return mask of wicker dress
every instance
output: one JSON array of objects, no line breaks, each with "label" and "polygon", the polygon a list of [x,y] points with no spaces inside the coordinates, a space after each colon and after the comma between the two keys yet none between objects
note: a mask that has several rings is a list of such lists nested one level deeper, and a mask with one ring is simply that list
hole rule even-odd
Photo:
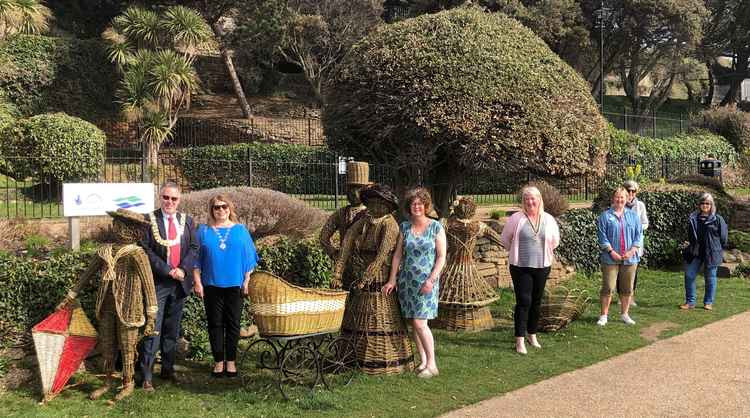
[{"label": "wicker dress", "polygon": [[475,331],[492,328],[494,324],[488,305],[499,298],[495,291],[479,274],[473,256],[478,238],[484,236],[495,242],[499,243],[500,238],[496,232],[481,222],[452,218],[447,222],[446,235],[448,247],[448,255],[445,269],[440,281],[439,310],[438,318],[434,322],[434,326],[450,330],[464,330]]},{"label": "wicker dress", "polygon": [[399,228],[395,218],[391,215],[375,218],[368,214],[355,222],[347,232],[341,247],[341,254],[336,263],[335,270],[352,276],[344,276],[343,281],[350,291],[347,301],[342,328],[343,333],[353,336],[359,363],[362,370],[369,374],[379,374],[400,373],[413,367],[413,355],[405,324],[400,312],[397,296],[395,292],[386,296],[381,291],[382,286],[388,281],[392,256],[398,240]]}]

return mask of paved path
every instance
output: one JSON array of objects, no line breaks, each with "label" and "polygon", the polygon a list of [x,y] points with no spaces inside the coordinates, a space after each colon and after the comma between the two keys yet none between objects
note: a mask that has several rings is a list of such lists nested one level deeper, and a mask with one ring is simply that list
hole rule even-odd
[{"label": "paved path", "polygon": [[640,349],[520,389],[447,414],[444,417],[632,417],[656,416],[693,417],[750,417],[750,312],[746,312],[685,333],[669,339],[661,340]]}]

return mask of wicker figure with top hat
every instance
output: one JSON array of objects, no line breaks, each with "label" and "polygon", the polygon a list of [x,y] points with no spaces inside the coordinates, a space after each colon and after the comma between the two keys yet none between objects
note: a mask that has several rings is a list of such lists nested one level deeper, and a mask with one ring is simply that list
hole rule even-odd
[{"label": "wicker figure with top hat", "polygon": [[145,324],[144,335],[154,335],[154,326],[157,310],[157,304],[153,278],[149,262],[144,250],[135,243],[142,237],[149,225],[142,215],[120,208],[116,212],[107,212],[113,219],[113,229],[117,241],[100,247],[76,285],[71,289],[60,303],[57,309],[64,309],[73,305],[78,294],[94,277],[100,277],[96,300],[96,316],[98,323],[99,347],[103,356],[105,376],[105,385],[90,394],[90,399],[97,399],[110,390],[113,384],[114,364],[118,347],[118,341],[123,364],[123,386],[114,399],[119,400],[132,394],[134,387],[134,366],[137,343],[139,339],[139,328]]},{"label": "wicker figure with top hat", "polygon": [[324,250],[329,257],[335,261],[338,257],[341,248],[332,242],[333,235],[338,232],[339,240],[342,241],[348,228],[352,225],[357,215],[365,209],[360,196],[362,189],[370,185],[369,176],[369,165],[365,162],[348,161],[347,164],[347,199],[350,204],[338,210],[330,216],[320,232],[319,240]]},{"label": "wicker figure with top hat", "polygon": [[500,246],[500,235],[481,221],[472,220],[477,207],[471,198],[464,197],[455,202],[453,215],[447,220],[446,233],[448,252],[446,267],[441,277],[440,287],[438,316],[433,322],[433,326],[453,331],[457,330],[476,331],[492,328],[494,324],[488,305],[499,298],[497,293],[479,274],[473,256],[478,237],[485,237]]},{"label": "wicker figure with top hat", "polygon": [[400,233],[398,224],[393,214],[398,208],[398,199],[386,186],[374,185],[362,191],[362,200],[367,208],[366,214],[359,217],[347,231],[341,246],[341,254],[335,264],[333,286],[342,286],[342,281],[346,289],[350,289],[343,320],[342,332],[353,336],[358,360],[362,370],[370,374],[400,373],[413,367],[413,355],[405,324],[401,315],[396,293],[384,295],[380,290],[387,281],[393,253]]}]

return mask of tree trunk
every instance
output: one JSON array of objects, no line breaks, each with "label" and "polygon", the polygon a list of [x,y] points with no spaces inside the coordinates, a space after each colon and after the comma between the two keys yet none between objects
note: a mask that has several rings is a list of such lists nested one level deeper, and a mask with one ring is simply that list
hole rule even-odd
[{"label": "tree trunk", "polygon": [[712,68],[712,65],[710,61],[707,61],[706,64],[709,84],[708,91],[703,103],[706,106],[711,106],[713,103],[713,98],[715,90],[715,80]]},{"label": "tree trunk", "polygon": [[159,145],[153,141],[148,141],[142,145],[142,182],[151,182],[154,177],[156,177],[158,165]]},{"label": "tree trunk", "polygon": [[252,115],[252,111],[248,102],[234,66],[232,56],[234,53],[225,47],[221,39],[222,30],[217,20],[217,22],[212,26],[213,30],[220,43],[221,54],[228,73],[232,82],[234,91],[240,105],[244,118],[249,119]]},{"label": "tree trunk", "polygon": [[729,90],[721,102],[719,106],[735,105],[739,102],[741,90],[741,84],[748,74],[748,61],[750,58],[750,54],[746,53],[737,53],[737,61],[735,66],[734,73],[730,79],[730,86]]},{"label": "tree trunk", "polygon": [[451,205],[456,196],[457,186],[456,179],[461,177],[458,169],[451,164],[447,163],[443,163],[433,168],[431,178],[431,189],[434,208],[440,218],[447,218],[450,214]]}]

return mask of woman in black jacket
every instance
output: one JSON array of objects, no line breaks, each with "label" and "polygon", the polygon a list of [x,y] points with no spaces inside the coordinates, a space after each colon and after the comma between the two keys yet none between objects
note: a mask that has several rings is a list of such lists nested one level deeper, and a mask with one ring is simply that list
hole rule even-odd
[{"label": "woman in black jacket", "polygon": [[705,293],[703,302],[705,310],[712,310],[715,295],[717,279],[716,275],[718,267],[722,262],[722,249],[726,245],[728,237],[728,228],[723,218],[717,214],[713,196],[708,193],[703,193],[699,199],[698,210],[690,214],[688,222],[689,238],[689,246],[682,252],[686,262],[685,273],[685,290],[686,296],[684,304],[680,305],[680,309],[691,309],[695,307],[696,299],[696,287],[695,280],[700,268],[704,265]]}]

